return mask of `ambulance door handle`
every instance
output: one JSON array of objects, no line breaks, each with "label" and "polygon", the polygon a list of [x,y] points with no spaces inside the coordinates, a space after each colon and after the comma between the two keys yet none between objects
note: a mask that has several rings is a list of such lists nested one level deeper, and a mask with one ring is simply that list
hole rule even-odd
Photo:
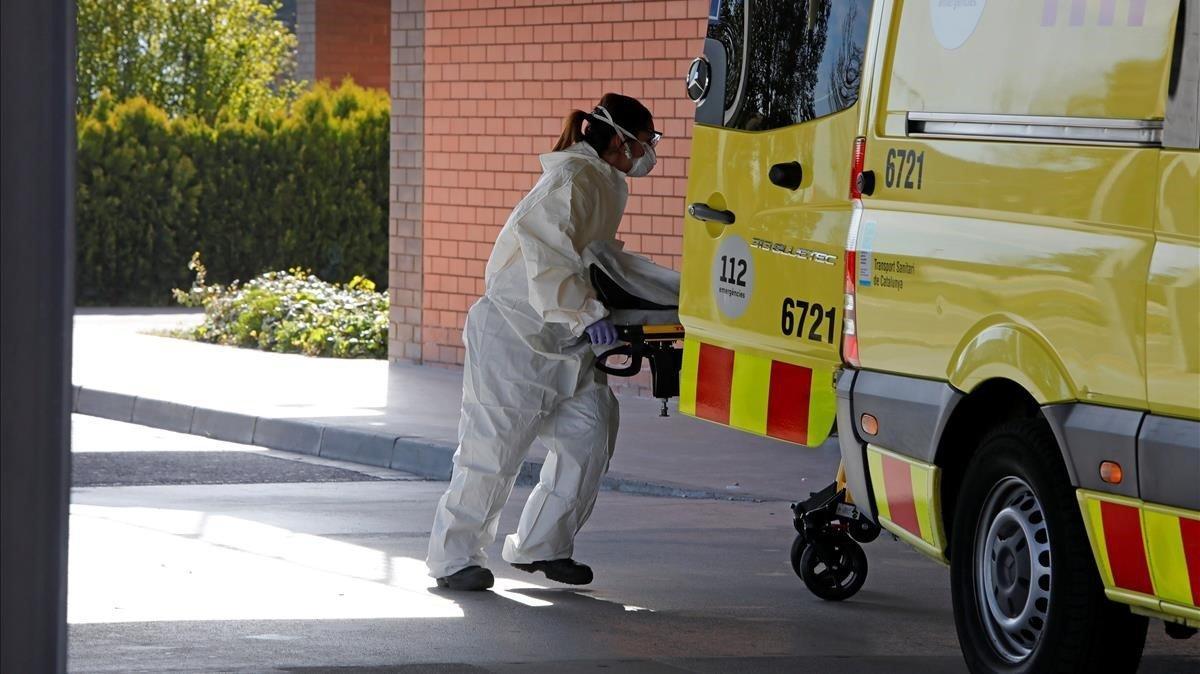
[{"label": "ambulance door handle", "polygon": [[688,211],[690,215],[698,220],[716,222],[726,225],[732,225],[735,221],[735,214],[731,211],[714,209],[703,203],[694,203],[689,206]]}]

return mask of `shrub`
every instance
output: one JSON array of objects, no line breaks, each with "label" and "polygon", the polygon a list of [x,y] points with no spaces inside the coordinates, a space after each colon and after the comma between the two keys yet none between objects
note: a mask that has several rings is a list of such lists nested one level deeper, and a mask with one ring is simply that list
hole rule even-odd
[{"label": "shrub", "polygon": [[185,306],[203,306],[205,321],[184,336],[211,343],[256,348],[269,351],[344,358],[385,358],[387,350],[387,293],[375,292],[374,283],[359,276],[344,285],[327,283],[299,268],[265,273],[244,284],[208,285],[206,279],[207,271],[197,252],[188,267],[197,273],[190,291],[173,290],[176,301]]},{"label": "shrub", "polygon": [[77,300],[82,305],[165,305],[171,301],[167,289],[189,283],[183,265],[191,251],[202,250],[216,262],[209,271],[211,280],[224,283],[299,264],[314,269],[320,277],[343,283],[358,275],[380,279],[387,278],[389,102],[386,92],[361,88],[348,81],[336,89],[321,84],[298,98],[285,114],[261,115],[245,122],[223,121],[213,125],[194,117],[172,117],[140,98],[118,103],[106,97],[78,121],[77,212]]}]

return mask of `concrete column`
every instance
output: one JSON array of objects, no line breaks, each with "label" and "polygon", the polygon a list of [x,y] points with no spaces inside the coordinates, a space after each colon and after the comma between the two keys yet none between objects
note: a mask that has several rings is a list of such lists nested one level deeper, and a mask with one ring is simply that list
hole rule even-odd
[{"label": "concrete column", "polygon": [[390,91],[392,105],[390,153],[389,266],[390,323],[389,328],[389,358],[394,361],[422,362],[423,227],[424,75],[424,58],[425,0],[391,0],[391,58]]},{"label": "concrete column", "polygon": [[297,14],[296,33],[298,41],[297,66],[297,78],[314,83],[316,70],[316,0],[297,0],[296,4]]}]

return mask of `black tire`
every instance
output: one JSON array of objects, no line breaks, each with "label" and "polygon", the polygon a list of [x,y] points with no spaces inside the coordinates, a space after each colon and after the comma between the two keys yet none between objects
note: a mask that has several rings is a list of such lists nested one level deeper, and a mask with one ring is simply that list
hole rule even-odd
[{"label": "black tire", "polygon": [[807,542],[803,537],[797,537],[793,543],[791,557],[793,569],[813,595],[827,601],[842,601],[855,595],[862,587],[865,582],[868,571],[867,559],[862,547],[847,537],[834,541]]},{"label": "black tire", "polygon": [[791,565],[795,574],[803,580],[804,574],[802,567],[801,560],[805,549],[808,545],[808,541],[802,533],[795,537],[791,546],[790,555],[790,559]]},{"label": "black tire", "polygon": [[1041,420],[1022,420],[999,427],[985,436],[966,470],[956,506],[950,548],[952,595],[958,638],[969,669],[974,673],[1091,672],[1136,672],[1145,641],[1148,620],[1105,598],[1074,493],[1053,435]]}]

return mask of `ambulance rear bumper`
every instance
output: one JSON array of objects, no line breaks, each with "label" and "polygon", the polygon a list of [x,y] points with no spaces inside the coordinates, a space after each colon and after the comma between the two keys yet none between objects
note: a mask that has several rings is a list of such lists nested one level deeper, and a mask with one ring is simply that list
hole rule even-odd
[{"label": "ambulance rear bumper", "polygon": [[837,417],[838,441],[846,477],[847,488],[857,508],[872,522],[878,521],[867,468],[866,444],[858,437],[854,420],[852,404],[853,386],[859,372],[852,369],[846,369],[841,372],[836,385],[837,399]]}]

